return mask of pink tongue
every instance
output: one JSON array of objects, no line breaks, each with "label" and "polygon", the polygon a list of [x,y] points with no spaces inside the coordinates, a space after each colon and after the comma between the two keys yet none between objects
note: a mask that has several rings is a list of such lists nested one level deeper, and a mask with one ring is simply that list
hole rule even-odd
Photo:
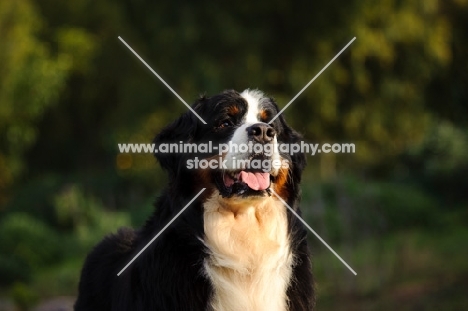
[{"label": "pink tongue", "polygon": [[269,178],[269,173],[264,173],[254,172],[256,173],[241,171],[239,177],[239,179],[248,185],[251,189],[256,190],[264,190],[268,188],[270,183]]}]

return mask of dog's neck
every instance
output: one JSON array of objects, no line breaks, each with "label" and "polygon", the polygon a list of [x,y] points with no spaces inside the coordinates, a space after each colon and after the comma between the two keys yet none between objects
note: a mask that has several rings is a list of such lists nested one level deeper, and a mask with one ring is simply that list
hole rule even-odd
[{"label": "dog's neck", "polygon": [[289,246],[286,210],[282,203],[273,197],[267,197],[247,199],[224,199],[216,191],[204,204],[204,226],[205,236],[204,240],[210,252],[205,262],[205,271],[214,288],[214,296],[210,304],[214,310],[240,310],[264,311],[287,310],[287,297],[286,292],[291,275],[293,260]]}]

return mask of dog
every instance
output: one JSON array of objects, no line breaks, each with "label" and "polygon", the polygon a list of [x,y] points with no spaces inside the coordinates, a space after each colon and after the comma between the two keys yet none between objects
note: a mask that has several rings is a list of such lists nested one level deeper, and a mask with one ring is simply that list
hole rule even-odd
[{"label": "dog", "polygon": [[[156,158],[168,175],[168,185],[155,204],[155,212],[140,230],[124,228],[102,240],[87,257],[82,270],[75,310],[157,310],[276,311],[290,311],[313,310],[316,302],[310,255],[307,244],[305,226],[285,207],[285,202],[299,214],[300,185],[301,175],[306,163],[305,154],[280,152],[278,145],[299,143],[302,137],[287,125],[282,115],[269,124],[280,110],[274,100],[258,90],[247,90],[240,93],[230,89],[212,97],[201,96],[191,107],[197,115],[188,110],[153,139],[155,146],[182,145],[187,144],[223,146],[223,150],[176,152],[155,152]],[[237,144],[258,147],[272,146],[270,153],[224,147]],[[162,230],[204,187],[205,189],[166,229]],[[160,234],[121,274],[117,275],[159,232]],[[259,163],[276,163],[268,167],[253,168],[248,165],[255,161]],[[198,116],[206,120],[207,125],[201,122]],[[234,165],[242,161],[240,168]]]}]

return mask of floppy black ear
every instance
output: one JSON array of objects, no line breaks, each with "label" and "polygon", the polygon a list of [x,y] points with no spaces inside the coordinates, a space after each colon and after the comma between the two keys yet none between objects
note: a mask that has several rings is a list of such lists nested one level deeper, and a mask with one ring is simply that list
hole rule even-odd
[{"label": "floppy black ear", "polygon": [[[300,144],[303,140],[302,135],[294,130],[287,124],[285,119],[282,113],[277,119],[278,124],[277,125],[280,129],[280,134],[279,141],[290,144]],[[292,169],[291,171],[293,180],[294,180],[293,186],[298,184],[301,180],[302,173],[307,163],[306,156],[303,152],[299,152],[291,155]],[[277,111],[280,111],[276,102],[272,97],[270,100],[275,107]]]},{"label": "floppy black ear", "polygon": [[[293,178],[296,182],[298,185],[302,178],[302,173],[304,170],[307,164],[306,154],[302,152],[298,152],[300,153],[297,153],[292,156],[293,168]],[[294,133],[298,135],[298,139],[297,138],[296,143],[300,144],[302,140],[303,140],[301,135],[300,137],[298,133]]]},{"label": "floppy black ear", "polygon": [[[292,172],[293,174],[293,178],[295,181],[297,185],[301,180],[302,173],[306,166],[307,162],[305,153],[301,152],[291,154],[291,161],[293,165]],[[303,139],[302,135],[295,131],[287,125],[282,116],[280,117],[284,127],[284,132],[287,137],[286,141],[290,144],[300,144]]]},{"label": "floppy black ear", "polygon": [[[300,183],[302,177],[302,173],[306,166],[307,162],[306,156],[303,152],[299,152],[289,156],[291,157],[291,176],[294,182],[291,185],[293,188]],[[282,114],[278,118],[282,128],[281,134],[280,141],[290,144],[300,144],[303,139],[302,135],[297,132],[287,125],[287,124]],[[299,189],[293,189],[298,193]]]},{"label": "floppy black ear", "polygon": [[153,141],[158,151],[155,155],[163,169],[167,170],[171,178],[177,174],[183,154],[179,152],[180,153],[161,152],[162,145],[166,145],[167,149],[169,149],[169,144],[180,144],[180,142],[186,143],[192,141],[195,135],[197,128],[197,123],[198,119],[196,117],[191,111],[187,111],[176,120],[167,126],[157,135]]}]

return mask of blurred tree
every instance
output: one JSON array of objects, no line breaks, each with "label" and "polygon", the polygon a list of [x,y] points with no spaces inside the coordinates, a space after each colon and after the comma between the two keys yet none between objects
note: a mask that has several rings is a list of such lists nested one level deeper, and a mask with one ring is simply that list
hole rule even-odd
[{"label": "blurred tree", "polygon": [[67,58],[60,56],[52,56],[49,46],[37,36],[44,22],[32,3],[27,0],[12,1],[0,0],[0,36],[2,40],[2,46],[0,50],[0,103],[0,174],[0,204],[5,201],[7,190],[15,180],[28,167],[24,161],[24,152],[37,140],[37,123],[49,106],[55,103],[64,84],[67,71],[70,65]]},{"label": "blurred tree", "polygon": [[[388,0],[379,2],[371,1],[356,1],[355,11],[348,25],[349,32],[357,36],[356,42],[317,82],[313,91],[307,92],[304,99],[317,104],[311,106],[299,101],[309,113],[301,113],[303,123],[307,122],[308,133],[316,135],[320,140],[356,142],[357,147],[356,157],[339,157],[346,165],[354,168],[391,161],[410,145],[421,141],[431,121],[432,111],[428,109],[426,93],[427,86],[439,71],[450,64],[452,58],[451,43],[451,26],[446,17],[440,14],[439,1],[405,1]],[[334,50],[338,50],[336,37],[329,37],[314,45],[322,47],[317,56],[323,58],[330,58],[323,56]],[[334,161],[333,155],[326,155],[322,160]]]}]

